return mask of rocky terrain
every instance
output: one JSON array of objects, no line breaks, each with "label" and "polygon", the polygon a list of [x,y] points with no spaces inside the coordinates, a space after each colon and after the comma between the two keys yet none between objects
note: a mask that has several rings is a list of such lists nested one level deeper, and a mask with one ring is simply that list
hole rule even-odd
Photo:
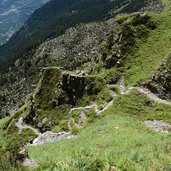
[{"label": "rocky terrain", "polygon": [[[45,42],[35,51],[33,56],[29,56],[29,58],[25,59],[18,59],[15,63],[15,67],[11,68],[8,73],[2,75],[1,80],[6,83],[1,85],[3,92],[1,92],[1,102],[0,100],[1,108],[1,112],[5,115],[14,111],[29,98],[29,94],[34,90],[35,86],[38,82],[38,78],[42,67],[54,65],[60,66],[66,69],[76,68],[82,64],[88,61],[94,60],[101,55],[101,43],[105,40],[107,36],[114,32],[114,29],[116,24],[115,19],[111,19],[107,21],[87,24],[76,25],[78,26],[68,29],[63,35],[51,40]],[[87,72],[90,72],[90,67]]]},{"label": "rocky terrain", "polygon": [[156,70],[153,75],[148,81],[146,84],[146,85],[151,91],[155,93],[159,96],[165,99],[171,99],[171,78],[170,61],[170,55],[169,55]]},{"label": "rocky terrain", "polygon": [[[82,107],[72,107],[65,104],[69,104],[73,106],[80,105],[76,102],[82,99],[83,95],[88,94],[89,96],[98,94],[96,98],[97,101],[100,95],[99,89],[103,80],[103,79],[99,77],[99,83],[93,79],[97,79],[97,76],[89,76],[84,73],[78,74],[70,72],[61,72],[59,68],[53,67],[44,68],[42,75],[40,79],[41,80],[33,96],[23,109],[22,107],[18,112],[14,114],[6,124],[3,129],[9,134],[14,125],[14,123],[17,128],[17,136],[19,136],[27,129],[35,133],[31,137],[27,146],[31,147],[40,145],[52,142],[55,142],[66,139],[77,138],[75,130],[83,129],[85,125],[89,120],[89,110],[93,109],[95,112],[93,117],[99,117],[112,106],[114,102],[121,93],[122,96],[129,95],[130,91],[136,90],[138,93],[143,94],[148,98],[150,103],[152,104],[156,103],[171,106],[171,103],[167,101],[164,101],[148,90],[141,87],[130,87],[125,86],[124,80],[123,76],[114,86],[117,85],[119,90],[117,95],[113,90],[111,84],[106,86],[109,92],[108,96],[111,95],[111,99],[108,103],[103,105],[103,107],[99,105],[98,101],[91,105],[88,104],[92,103],[90,98],[86,106]],[[169,134],[170,132],[171,125],[163,121],[147,120],[143,123],[157,132],[165,132]],[[20,151],[18,151],[15,161],[31,167],[37,167],[38,163],[30,158],[25,150],[26,146]],[[65,126],[67,126],[67,132],[62,131],[55,133],[47,130],[52,130],[54,131],[53,127],[59,124],[55,119],[59,119],[61,117],[61,122],[63,118],[63,124],[62,129],[66,129]],[[57,116],[57,111],[64,106],[71,109],[66,111],[63,108],[64,116]],[[49,110],[50,113],[46,113],[43,117],[43,110]],[[51,113],[55,108],[55,118]],[[74,116],[76,111],[78,111],[78,115]],[[41,119],[40,115],[39,110],[41,110]],[[104,88],[105,86],[105,82],[102,86]],[[66,114],[67,120],[64,119]],[[119,127],[114,128],[119,130]],[[95,87],[97,83],[98,87]],[[50,78],[46,77],[50,76]],[[94,98],[91,100],[95,100]]]},{"label": "rocky terrain", "polygon": [[[39,73],[41,72],[41,68],[47,66],[59,66],[69,70],[73,70],[78,68],[86,62],[94,61],[103,55],[103,59],[107,68],[109,68],[117,63],[119,67],[121,64],[120,57],[122,49],[118,47],[118,41],[122,33],[116,33],[116,28],[118,24],[113,17],[111,19],[98,22],[94,22],[87,24],[79,24],[65,31],[65,33],[58,37],[50,40],[46,41],[36,48],[28,52],[24,53],[23,57],[17,59],[14,66],[9,68],[8,72],[0,75],[0,112],[2,116],[5,116],[12,112],[16,110],[29,99],[30,93],[34,90],[37,83],[38,83]],[[106,51],[104,54],[104,42],[108,41],[114,35],[114,42],[113,50],[111,50],[112,54],[106,59]],[[142,10],[157,10],[158,12],[163,8],[160,1],[150,2],[147,9],[139,8]],[[87,72],[91,72],[91,67],[86,67]],[[116,58],[116,54],[118,57]],[[114,58],[110,58],[113,56]]]},{"label": "rocky terrain", "polygon": [[152,128],[154,130],[158,132],[164,132],[168,133],[168,129],[169,131],[171,129],[171,125],[162,121],[158,121],[154,120],[155,121],[145,121],[144,123],[148,126]]}]

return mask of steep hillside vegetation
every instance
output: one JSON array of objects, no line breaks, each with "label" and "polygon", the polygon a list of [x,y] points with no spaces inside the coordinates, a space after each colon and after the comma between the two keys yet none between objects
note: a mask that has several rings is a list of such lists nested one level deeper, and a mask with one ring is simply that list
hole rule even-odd
[{"label": "steep hillside vegetation", "polygon": [[[1,129],[3,130],[3,135],[5,141],[2,142],[2,147],[1,152],[3,156],[7,151],[9,155],[5,155],[13,164],[16,163],[21,162],[19,153],[26,143],[31,142],[36,136],[35,131],[29,127],[25,127],[19,124],[18,125],[20,118],[23,118],[24,123],[28,124],[34,128],[36,128],[42,133],[50,130],[54,132],[65,131],[70,131],[76,134],[79,130],[74,120],[80,117],[76,115],[71,116],[69,112],[72,107],[76,107],[85,106],[91,105],[91,103],[95,103],[94,107],[89,107],[98,110],[98,106],[101,107],[107,102],[109,102],[112,98],[102,77],[98,76],[79,75],[75,75],[69,72],[62,72],[59,68],[53,67],[55,68],[45,68],[42,73],[42,76],[40,77],[40,81],[34,94],[31,96],[29,101],[16,112],[11,115],[2,121]],[[84,112],[88,115],[86,121],[88,122],[95,122],[96,115],[94,110],[88,110]],[[1,156],[1,163],[3,158]]]},{"label": "steep hillside vegetation", "polygon": [[[113,107],[105,113],[106,117],[102,118],[95,123],[89,126],[80,132],[77,139],[69,140],[64,140],[60,142],[56,142],[40,146],[32,147],[28,147],[28,151],[31,158],[39,162],[39,168],[36,169],[32,168],[32,170],[44,170],[48,169],[55,170],[87,170],[102,171],[111,170],[109,171],[118,170],[122,171],[124,170],[129,171],[136,170],[134,171],[147,170],[169,170],[171,157],[170,156],[170,138],[167,134],[161,133],[155,133],[145,126],[139,120],[135,119],[132,115],[132,109],[137,114],[137,118],[143,116],[145,112],[147,116],[151,113],[150,108],[143,112],[142,109],[146,109],[141,106],[143,100],[146,100],[141,96],[137,97],[129,95],[126,100],[128,100],[126,105],[120,101],[119,102],[120,107],[118,111]],[[132,101],[132,97],[135,101],[133,106]],[[121,113],[124,111],[126,109],[126,114]],[[165,107],[164,112],[166,112],[167,105]],[[140,108],[135,109],[138,105]],[[155,106],[159,109],[161,107]],[[149,113],[146,113],[148,111],[149,109]]]},{"label": "steep hillside vegetation", "polygon": [[[27,146],[28,153],[32,160],[36,166],[36,168],[30,168],[32,170],[48,170],[46,169],[57,170],[81,170],[85,169],[90,170],[107,170],[112,168],[118,169],[116,170],[133,169],[137,171],[145,168],[148,170],[158,170],[156,169],[166,170],[170,170],[170,136],[165,133],[156,133],[143,125],[143,121],[150,119],[164,120],[171,124],[171,116],[170,118],[171,107],[164,104],[155,103],[146,96],[134,90],[123,95],[119,94],[113,102],[113,105],[105,111],[99,116],[95,115],[95,112],[89,111],[85,112],[87,120],[82,127],[75,127],[82,109],[80,107],[78,112],[79,113],[73,113],[74,120],[73,125],[73,133],[78,135],[78,137],[72,140],[67,140],[60,142],[55,142],[33,147]],[[17,112],[5,119],[1,120],[0,125],[3,129],[5,134],[1,135],[1,140],[2,144],[1,154],[5,153],[2,150],[8,150],[8,154],[12,154],[11,158],[12,162],[19,162],[24,161],[21,153],[17,154],[27,142],[32,142],[32,141],[36,135],[33,130],[29,128],[21,130],[17,127],[17,121],[21,117],[25,118],[25,122],[30,124],[33,128],[35,122],[38,118],[50,127],[51,123],[52,122],[59,119],[58,114],[50,113],[53,111],[59,111],[62,106],[59,102],[63,99],[61,102],[68,103],[67,94],[61,96],[54,101],[51,101],[56,93],[53,87],[54,83],[54,80],[58,80],[59,76],[60,70],[56,68],[47,68],[44,72],[43,76],[34,96],[28,104],[24,106]],[[76,86],[76,84],[70,84],[81,79],[72,75],[68,77],[68,73],[64,73],[63,81],[68,84],[64,86],[63,90],[67,90],[66,86],[73,92],[70,86]],[[60,119],[62,125],[58,123],[53,131],[59,131],[59,129],[65,129],[66,122],[64,117],[70,117],[63,111],[63,115]],[[91,78],[91,86],[96,92],[102,82],[101,80],[96,88],[97,80],[93,83]],[[86,98],[80,98],[81,103],[78,103],[79,106],[85,105],[90,103],[90,99],[86,102]],[[38,113],[38,108],[43,110],[46,104],[45,110],[46,109],[51,111],[43,117],[43,113]],[[46,74],[50,72],[51,78],[47,79]],[[9,168],[8,164],[2,167],[8,169]],[[70,81],[64,81],[67,77],[71,79]],[[51,106],[59,105],[59,108],[56,108]],[[81,86],[78,86],[79,90],[83,90]],[[48,117],[53,118],[50,122]],[[49,100],[44,103],[44,99]],[[73,76],[77,79],[74,81]],[[104,97],[108,97],[107,93]],[[96,101],[94,97],[92,101]],[[65,104],[65,108],[69,109]],[[28,165],[32,167],[32,163]]]},{"label": "steep hillside vegetation", "polygon": [[[61,66],[67,69],[73,70],[83,63],[88,61],[93,60],[100,55],[101,44],[108,34],[112,33],[116,24],[115,19],[111,19],[103,22],[95,22],[87,24],[81,24],[75,27],[69,29],[62,35],[54,39],[44,42],[40,47],[35,50],[33,55],[26,55],[23,59],[21,58],[16,61],[14,67],[10,69],[10,71],[4,74],[0,78],[1,90],[1,109],[1,113],[5,115],[9,113],[13,110],[15,110],[27,100],[32,92],[34,90],[39,78],[39,74],[42,67],[55,66]],[[91,67],[89,70],[87,67],[87,71],[89,74]]]}]

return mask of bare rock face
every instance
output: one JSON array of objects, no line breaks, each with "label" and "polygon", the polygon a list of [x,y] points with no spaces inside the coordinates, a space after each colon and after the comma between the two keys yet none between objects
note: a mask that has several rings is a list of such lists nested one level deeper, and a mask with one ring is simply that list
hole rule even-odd
[{"label": "bare rock face", "polygon": [[164,6],[161,1],[162,0],[154,0],[156,1],[151,1],[147,6],[143,7],[140,11],[145,12],[143,11],[147,11],[159,13],[163,10]]},{"label": "bare rock face", "polygon": [[55,101],[55,103],[59,106],[62,104],[69,104],[73,106],[76,104],[77,100],[83,96],[84,95],[97,95],[100,91],[103,86],[105,86],[105,84],[104,79],[99,76],[89,76],[85,74],[86,73],[80,71],[80,73],[76,73],[66,72],[63,73],[60,80],[57,85],[58,90],[59,92],[58,96]]},{"label": "bare rock face", "polygon": [[143,123],[148,126],[154,130],[154,131],[159,132],[167,131],[171,129],[171,125],[167,123],[162,121],[158,121],[154,120],[155,121],[148,120]]},{"label": "bare rock face", "polygon": [[15,160],[15,164],[21,165],[21,164],[25,166],[34,167],[36,167],[38,164],[35,160],[31,159],[30,158],[26,149],[24,147],[23,150],[22,150],[16,155]]},{"label": "bare rock face", "polygon": [[[76,102],[76,101],[78,98],[83,96],[85,89],[85,80],[84,76],[74,75],[68,73],[64,73],[62,76],[61,81],[60,83],[59,81],[58,88],[61,89],[61,93],[59,99],[58,97],[59,105],[62,103],[67,102],[74,105]],[[67,94],[67,97],[69,98],[64,99],[64,96],[62,96],[62,93]]]},{"label": "bare rock face", "polygon": [[158,94],[158,96],[164,99],[171,99],[171,68],[170,64],[171,60],[171,57],[169,56],[164,63],[160,65],[152,77],[145,83],[145,84],[147,88],[148,88],[154,93]]},{"label": "bare rock face", "polygon": [[116,22],[114,18],[112,18],[112,19],[101,22],[97,22],[86,24],[81,24],[76,26],[69,29],[62,35],[54,39],[47,41],[40,46],[37,50],[35,54],[35,59],[36,61],[41,60],[45,57],[49,59],[49,58],[61,66],[67,69],[74,69],[81,64],[90,60],[93,60],[98,57],[101,48],[101,44],[108,35],[115,31]]},{"label": "bare rock face", "polygon": [[50,132],[46,132],[42,134],[41,134],[35,139],[33,140],[32,144],[29,144],[29,146],[35,146],[50,142],[57,141],[64,139],[69,139],[77,137],[69,133],[65,132],[54,133]]}]

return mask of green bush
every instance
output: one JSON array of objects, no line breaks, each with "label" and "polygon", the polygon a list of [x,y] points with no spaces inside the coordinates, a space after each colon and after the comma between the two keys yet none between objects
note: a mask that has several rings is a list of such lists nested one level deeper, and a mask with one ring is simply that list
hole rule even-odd
[{"label": "green bush", "polygon": [[105,77],[104,77],[106,81],[107,84],[116,83],[117,81],[118,75],[118,71],[116,69],[112,68],[113,69],[107,69],[105,73]]},{"label": "green bush", "polygon": [[96,95],[103,89],[105,85],[105,81],[104,81],[103,77],[97,76],[89,76],[87,77],[86,78],[86,88],[89,95],[91,95],[96,94]]}]

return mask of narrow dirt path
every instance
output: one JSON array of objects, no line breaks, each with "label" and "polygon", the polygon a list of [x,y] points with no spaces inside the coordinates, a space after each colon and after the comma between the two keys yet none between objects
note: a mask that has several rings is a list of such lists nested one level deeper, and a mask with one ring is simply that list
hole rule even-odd
[{"label": "narrow dirt path", "polygon": [[155,102],[160,103],[171,106],[171,102],[164,100],[160,98],[155,94],[153,93],[149,90],[145,88],[141,87],[135,87],[133,88],[142,94],[146,95],[149,99],[154,101]]},{"label": "narrow dirt path", "polygon": [[[143,87],[139,87],[125,86],[124,79],[125,78],[121,77],[117,84],[120,91],[120,94],[123,95],[127,94],[132,90],[134,89],[135,90],[142,94],[146,95],[149,99],[157,103],[160,103],[171,106],[171,102],[164,100],[158,97],[158,96],[147,89]],[[110,96],[111,94],[112,100],[110,102],[105,104],[101,110],[98,109],[98,105],[95,103],[92,105],[87,106],[83,107],[72,108],[69,113],[69,117],[70,117],[68,124],[68,128],[72,129],[71,128],[70,122],[71,124],[71,118],[72,118],[72,122],[75,123],[75,126],[78,127],[79,127],[78,124],[76,124],[75,121],[72,117],[72,113],[73,111],[77,110],[81,110],[94,108],[97,116],[101,114],[102,113],[107,110],[112,106],[114,101],[117,96],[118,95],[113,92],[114,91],[110,91]],[[108,88],[112,87],[114,85],[107,85]]]},{"label": "narrow dirt path", "polygon": [[72,117],[72,112],[76,110],[83,110],[88,109],[95,108],[96,111],[98,107],[97,104],[93,103],[95,104],[83,107],[80,107],[72,108],[69,113],[69,116]]},{"label": "narrow dirt path", "polygon": [[35,134],[40,135],[41,133],[36,129],[28,125],[24,124],[22,116],[21,119],[20,117],[17,123],[16,121],[16,126],[17,126],[19,130],[19,135],[21,133],[23,129],[28,129],[32,130]]},{"label": "narrow dirt path", "polygon": [[[72,108],[69,113],[69,120],[67,124],[68,125],[68,129],[71,130],[72,130],[72,128],[71,123],[75,125],[76,128],[81,128],[80,124],[78,122],[78,124],[76,123],[74,118],[72,116],[72,112],[77,110],[81,110],[82,111],[86,109],[93,109],[93,107],[95,111],[97,116],[98,116],[105,111],[109,109],[109,107],[111,107],[113,105],[114,99],[117,95],[117,94],[110,90],[110,95],[112,98],[112,100],[105,104],[104,104],[102,109],[100,110],[99,111],[98,106],[96,102],[91,105],[89,105],[84,107],[80,107]],[[85,116],[84,116],[85,118],[87,117]]]},{"label": "narrow dirt path", "polygon": [[70,131],[72,130],[72,126],[70,125],[74,125],[77,129],[79,129],[82,127],[80,125],[76,123],[74,118],[71,117],[68,122],[67,124],[68,126],[69,131]]},{"label": "narrow dirt path", "polygon": [[124,77],[121,77],[118,82],[117,84],[119,88],[120,92],[122,95],[127,94],[132,90],[133,90],[133,89],[138,91],[140,93],[145,95],[151,100],[157,103],[160,103],[171,106],[171,102],[170,102],[166,100],[164,100],[159,97],[155,94],[150,91],[150,90],[143,87],[137,87],[127,86],[129,87],[125,86],[124,79]]},{"label": "narrow dirt path", "polygon": [[113,98],[111,101],[104,106],[102,110],[99,110],[95,113],[98,115],[99,115],[105,111],[109,109],[109,106],[110,108],[113,104],[114,100]]},{"label": "narrow dirt path", "polygon": [[23,122],[23,118],[21,118],[23,117],[19,118],[18,122],[16,122],[16,126],[18,127],[19,131],[18,133],[20,134],[21,133],[23,129],[29,129],[33,131],[37,136],[37,138],[35,138],[31,144],[28,144],[28,146],[35,146],[50,142],[62,140],[60,139],[66,139],[75,138],[76,136],[71,134],[70,132],[64,132],[54,133],[50,131],[44,132],[46,133],[41,133],[36,129],[28,125],[27,125]]},{"label": "narrow dirt path", "polygon": [[100,110],[99,111],[98,106],[96,102],[91,105],[86,106],[84,107],[80,107],[72,108],[69,113],[69,117],[72,117],[72,112],[76,110],[81,110],[90,109],[94,108],[97,115],[98,115],[103,112],[106,111],[113,103],[115,97],[116,99],[117,94],[112,91],[110,91],[110,95],[112,98],[112,100],[107,103],[102,107],[104,108]]},{"label": "narrow dirt path", "polygon": [[[118,84],[120,92],[122,95],[127,94],[132,90],[134,89],[135,90],[142,94],[143,94],[148,97],[148,98],[156,103],[159,103],[164,104],[170,106],[171,106],[171,102],[162,99],[155,94],[150,91],[149,89],[142,87],[126,87],[124,82],[124,78],[122,76],[121,78],[118,82]],[[163,132],[167,133],[171,132],[169,130],[171,129],[171,125],[170,124],[165,122],[161,120],[160,121],[154,120],[147,120],[143,122],[145,123],[144,124],[151,128],[152,129],[157,132]]]}]

